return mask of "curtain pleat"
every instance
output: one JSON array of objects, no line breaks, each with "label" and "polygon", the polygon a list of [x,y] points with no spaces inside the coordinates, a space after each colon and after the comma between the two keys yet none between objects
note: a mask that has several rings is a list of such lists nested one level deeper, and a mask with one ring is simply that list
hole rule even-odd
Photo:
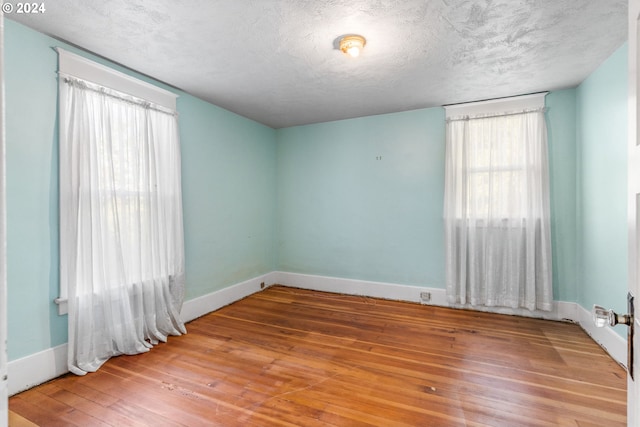
[{"label": "curtain pleat", "polygon": [[65,78],[60,84],[62,134],[67,136],[60,141],[61,280],[68,285],[69,370],[80,375],[97,370],[109,358],[116,355],[142,353],[170,335],[187,333],[179,315],[185,287],[180,158],[177,117],[121,94],[85,81]]}]

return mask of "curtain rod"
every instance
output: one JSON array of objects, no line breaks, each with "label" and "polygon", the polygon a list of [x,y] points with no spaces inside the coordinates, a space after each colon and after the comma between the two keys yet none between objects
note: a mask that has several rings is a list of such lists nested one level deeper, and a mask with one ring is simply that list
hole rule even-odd
[{"label": "curtain rod", "polygon": [[[108,88],[92,82],[59,72],[59,74],[65,83],[86,90],[96,93],[134,105],[149,109],[173,116],[177,117],[178,113],[167,108],[143,99]],[[91,87],[90,85],[98,86],[100,89]]]},{"label": "curtain rod", "polygon": [[528,109],[518,111],[499,113],[490,114],[473,116],[466,115],[455,117],[446,118],[446,122],[455,121],[465,121],[482,119],[508,116],[519,115],[536,112],[544,112],[548,111],[546,107],[540,107],[542,108]]},{"label": "curtain rod", "polygon": [[496,98],[490,98],[481,100],[465,102],[446,104],[442,105],[443,108],[449,107],[453,107],[465,105],[469,105],[486,103],[501,102],[505,101],[516,100],[520,98],[524,98],[543,95],[546,95],[550,92],[546,91],[539,92],[534,92],[532,93],[513,96],[502,97]]}]

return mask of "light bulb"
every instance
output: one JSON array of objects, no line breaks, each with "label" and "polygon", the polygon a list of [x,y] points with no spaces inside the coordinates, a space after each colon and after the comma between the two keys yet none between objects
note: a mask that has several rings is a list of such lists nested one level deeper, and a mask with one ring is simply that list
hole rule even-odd
[{"label": "light bulb", "polygon": [[360,48],[357,46],[352,46],[347,49],[348,56],[349,55],[354,58],[359,56],[360,52]]},{"label": "light bulb", "polygon": [[354,58],[358,57],[365,45],[366,41],[364,37],[357,35],[348,35],[341,38],[339,44],[340,50],[350,57]]}]

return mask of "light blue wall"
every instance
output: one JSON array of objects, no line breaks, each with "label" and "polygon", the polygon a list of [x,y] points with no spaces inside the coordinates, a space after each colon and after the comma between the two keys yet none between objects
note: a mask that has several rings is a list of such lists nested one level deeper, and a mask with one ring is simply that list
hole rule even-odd
[{"label": "light blue wall", "polygon": [[[444,108],[427,109],[282,129],[278,131],[278,239],[279,269],[287,271],[441,288],[445,288],[443,209],[445,134]],[[555,298],[570,301],[576,300],[575,151],[575,90],[564,90],[547,95],[551,184]]]},{"label": "light blue wall", "polygon": [[443,225],[442,220],[444,181],[444,111],[441,107],[408,112],[375,116],[282,129],[277,133],[278,145],[278,239],[279,269],[286,271],[406,284],[444,287]]},{"label": "light blue wall", "polygon": [[[579,269],[579,303],[588,310],[595,303],[626,313],[627,274],[627,215],[626,211],[627,161],[627,44],[624,44],[577,88],[577,155],[579,167],[578,176],[578,213],[577,220],[579,229],[578,242],[580,264]],[[618,327],[619,333],[626,334],[623,328]]]},{"label": "light blue wall", "polygon": [[[8,293],[8,359],[13,360],[63,343],[67,341],[66,316],[57,316],[57,307],[53,302],[59,289],[57,146],[57,55],[51,46],[63,46],[77,53],[81,52],[9,20],[5,20],[5,72],[7,123]],[[275,131],[176,90],[179,105],[183,171],[183,193],[187,287],[187,300],[274,270],[275,156]],[[107,61],[91,58],[103,63]]]},{"label": "light blue wall", "polygon": [[275,194],[276,159],[275,130],[262,125],[190,96],[182,95],[178,101],[182,145],[184,222],[185,226],[185,249],[188,283],[186,299],[199,296],[271,271],[275,269]]},{"label": "light blue wall", "polygon": [[568,89],[549,93],[545,99],[548,136],[548,155],[549,161],[552,252],[554,299],[562,301],[577,302],[577,236],[576,213],[576,177],[577,169],[576,146],[576,89]]},{"label": "light blue wall", "polygon": [[5,57],[7,224],[8,326],[8,354],[10,360],[67,342],[66,317],[57,316],[57,306],[52,302],[58,295],[58,256],[57,143],[57,61],[56,54],[51,48],[51,39],[5,19]]}]

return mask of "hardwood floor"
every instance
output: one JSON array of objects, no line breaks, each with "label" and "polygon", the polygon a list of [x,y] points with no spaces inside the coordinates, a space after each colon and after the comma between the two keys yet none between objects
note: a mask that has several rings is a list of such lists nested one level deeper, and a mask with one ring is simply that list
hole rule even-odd
[{"label": "hardwood floor", "polygon": [[626,373],[576,325],[304,290],[275,286],[187,324],[188,334],[172,338],[143,355],[114,357],[97,372],[81,378],[70,374],[10,398],[9,410],[41,426],[311,426],[626,426]]}]

